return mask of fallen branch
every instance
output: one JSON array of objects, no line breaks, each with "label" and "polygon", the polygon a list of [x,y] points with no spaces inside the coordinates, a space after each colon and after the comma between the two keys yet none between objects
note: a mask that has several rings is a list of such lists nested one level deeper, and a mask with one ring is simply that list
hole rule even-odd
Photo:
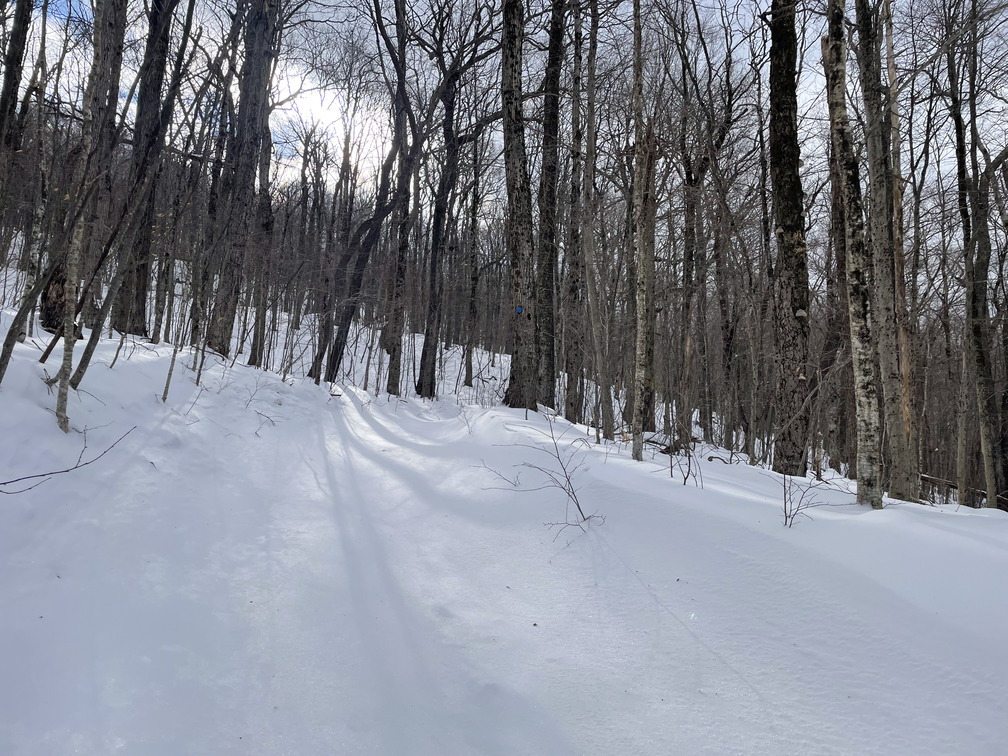
[{"label": "fallen branch", "polygon": [[[64,469],[20,477],[6,481],[0,482],[0,494],[12,495],[26,492],[46,482],[56,475],[72,472],[92,464],[103,457],[138,426],[134,426],[125,433],[97,456],[85,462],[81,462],[87,447],[86,430],[84,434],[84,444],[76,464],[71,467]],[[37,482],[25,488],[12,491],[3,490],[6,486],[35,479],[42,479]]]}]

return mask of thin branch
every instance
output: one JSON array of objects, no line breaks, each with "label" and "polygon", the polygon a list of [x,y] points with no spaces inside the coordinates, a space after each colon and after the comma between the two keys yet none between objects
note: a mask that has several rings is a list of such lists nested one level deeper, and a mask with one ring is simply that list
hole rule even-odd
[{"label": "thin branch", "polygon": [[85,462],[81,462],[86,448],[86,435],[84,446],[79,456],[76,464],[69,468],[25,476],[6,481],[0,482],[0,489],[13,484],[30,480],[43,479],[29,487],[13,491],[0,490],[0,494],[14,495],[28,491],[56,475],[68,473],[90,465],[102,458],[138,426],[134,426],[125,433],[97,456]]}]

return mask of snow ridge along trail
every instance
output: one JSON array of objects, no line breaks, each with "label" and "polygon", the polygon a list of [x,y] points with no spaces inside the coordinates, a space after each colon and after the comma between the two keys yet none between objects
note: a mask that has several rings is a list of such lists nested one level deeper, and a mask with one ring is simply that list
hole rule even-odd
[{"label": "snow ridge along trail", "polygon": [[[567,502],[530,464],[554,469],[548,423],[538,414],[371,396],[350,386],[328,391],[250,369],[213,366],[200,389],[179,365],[167,406],[159,399],[170,349],[140,349],[110,371],[98,363],[69,409],[74,428],[88,427],[88,459],[136,424],[137,429],[100,461],[0,503],[0,754],[600,754],[998,754],[1008,740],[1008,723],[996,713],[1008,681],[1008,610],[1000,583],[1008,565],[1008,516],[894,504],[880,514],[858,510],[839,484],[817,490],[824,506],[790,530],[780,524],[781,479],[761,469],[703,463],[703,488],[670,480],[665,457],[636,465],[621,450],[582,444],[584,430],[556,421],[561,448],[583,464],[575,478],[584,510],[606,514],[605,525],[556,532],[543,524],[563,520]],[[0,392],[0,480],[73,464],[83,436],[58,433],[33,350],[20,346]]]}]

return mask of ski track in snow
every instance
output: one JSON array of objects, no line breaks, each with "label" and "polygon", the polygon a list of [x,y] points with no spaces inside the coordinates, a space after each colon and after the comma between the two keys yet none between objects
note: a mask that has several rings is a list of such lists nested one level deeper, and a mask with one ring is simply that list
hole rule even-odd
[{"label": "ski track in snow", "polygon": [[[665,458],[635,464],[616,450],[571,445],[581,431],[557,420],[562,447],[585,464],[575,477],[585,511],[606,514],[605,524],[558,532],[543,524],[564,519],[565,498],[524,462],[547,467],[548,428],[542,417],[508,410],[372,397],[348,385],[336,394],[245,368],[209,371],[202,392],[180,364],[167,407],[156,397],[171,350],[137,353],[110,372],[98,363],[69,409],[75,428],[89,424],[88,450],[101,450],[134,423],[139,427],[100,462],[17,496],[0,497],[0,754],[40,754],[993,754],[1004,753],[1008,725],[996,710],[1008,686],[1008,657],[1002,643],[1008,620],[999,579],[1008,563],[1008,519],[998,513],[934,510],[899,503],[878,514],[843,505],[853,497],[831,486],[820,489],[825,506],[789,530],[781,525],[781,479],[757,469],[703,462],[703,488],[670,480]],[[57,432],[30,348],[20,346],[0,392],[0,479],[77,457],[81,437]]]}]

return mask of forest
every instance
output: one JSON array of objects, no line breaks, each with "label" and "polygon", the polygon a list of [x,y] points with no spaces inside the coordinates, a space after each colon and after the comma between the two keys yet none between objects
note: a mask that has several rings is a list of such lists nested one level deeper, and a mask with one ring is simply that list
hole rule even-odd
[{"label": "forest", "polygon": [[39,342],[61,428],[68,430],[67,396],[87,384],[92,355],[103,334],[127,342],[169,343],[199,371],[208,353],[281,374],[332,383],[347,375],[347,343],[364,338],[372,391],[434,397],[448,346],[461,348],[464,385],[488,381],[473,361],[477,350],[510,356],[510,376],[494,397],[512,408],[553,408],[571,422],[591,424],[598,437],[629,439],[638,460],[646,443],[681,456],[701,440],[793,477],[834,469],[857,480],[858,503],[881,507],[883,497],[1008,508],[1008,119],[1008,11],[999,0],[776,0],[754,4],[722,0],[114,0],[2,0],[2,88],[0,92],[0,259],[3,305],[15,311],[0,354],[0,382],[18,342]]}]

